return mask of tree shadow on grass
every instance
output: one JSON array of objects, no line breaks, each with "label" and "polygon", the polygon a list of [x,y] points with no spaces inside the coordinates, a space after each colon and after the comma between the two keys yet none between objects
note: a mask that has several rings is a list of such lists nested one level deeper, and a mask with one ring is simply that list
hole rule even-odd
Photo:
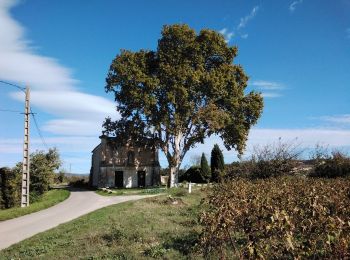
[{"label": "tree shadow on grass", "polygon": [[189,254],[197,251],[198,250],[197,246],[199,242],[200,235],[201,234],[195,231],[192,231],[189,233],[181,236],[171,237],[163,245],[164,248],[177,250],[178,251],[184,255],[188,255]]}]

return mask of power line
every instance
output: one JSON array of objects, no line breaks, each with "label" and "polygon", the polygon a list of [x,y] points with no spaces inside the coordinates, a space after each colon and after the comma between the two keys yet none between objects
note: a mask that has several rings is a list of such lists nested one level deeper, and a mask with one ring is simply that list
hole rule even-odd
[{"label": "power line", "polygon": [[[31,108],[30,109],[30,114],[32,115],[34,122],[36,128],[40,138],[43,144],[48,151],[48,145],[47,145],[39,127],[35,116],[35,112],[34,114]],[[26,88],[24,88],[15,84],[11,83],[1,80],[0,79],[0,83],[1,83],[12,86],[20,90],[25,93]],[[0,111],[9,112],[17,112],[21,113],[20,111],[5,109],[0,109]]]},{"label": "power line", "polygon": [[32,115],[34,122],[36,128],[40,138],[43,144],[47,150],[49,150],[48,145],[47,145],[43,136],[37,122],[35,115],[35,112],[34,114],[31,108],[30,109],[31,113],[30,114]]},{"label": "power line", "polygon": [[0,79],[0,83],[6,84],[11,86],[15,87],[23,92],[25,92],[25,88],[22,87],[8,82],[1,80]]}]

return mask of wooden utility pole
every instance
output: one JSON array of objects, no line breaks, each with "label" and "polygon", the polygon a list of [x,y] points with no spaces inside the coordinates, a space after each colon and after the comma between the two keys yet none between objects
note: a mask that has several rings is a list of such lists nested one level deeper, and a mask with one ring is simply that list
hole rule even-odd
[{"label": "wooden utility pole", "polygon": [[29,192],[30,172],[30,168],[29,147],[29,117],[31,113],[30,112],[30,92],[29,87],[26,87],[25,96],[25,102],[24,123],[24,135],[23,156],[22,181],[22,190],[21,203],[21,207],[25,207],[29,206]]}]

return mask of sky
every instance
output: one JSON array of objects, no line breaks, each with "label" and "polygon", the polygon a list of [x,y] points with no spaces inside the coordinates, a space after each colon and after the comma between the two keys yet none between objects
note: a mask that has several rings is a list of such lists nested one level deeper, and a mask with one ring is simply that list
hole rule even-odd
[{"label": "sky", "polygon": [[[228,44],[237,46],[239,51],[234,63],[242,65],[249,78],[247,91],[254,90],[262,93],[264,97],[264,112],[258,123],[251,129],[247,143],[246,156],[251,152],[254,146],[274,143],[280,139],[285,142],[297,142],[302,149],[310,149],[317,144],[348,151],[350,147],[350,0],[265,0],[169,1],[155,0],[151,1],[77,0],[0,0],[0,80],[23,86],[31,86],[31,106],[43,138],[41,139],[32,119],[31,122],[31,151],[44,150],[48,147],[58,147],[63,163],[62,167],[74,173],[88,173],[91,166],[91,151],[98,144],[104,118],[110,116],[116,120],[119,116],[115,108],[113,93],[104,92],[105,80],[110,64],[121,49],[136,51],[141,49],[156,50],[162,26],[173,24],[187,24],[198,32],[205,27],[222,33]],[[0,167],[13,166],[22,159],[24,94],[15,88],[0,82]],[[238,159],[235,151],[227,151],[218,137],[212,136],[188,152],[181,167],[187,167],[203,152],[209,156],[214,143],[219,143],[227,163]],[[160,162],[163,167],[167,166],[166,158],[160,153]]]}]

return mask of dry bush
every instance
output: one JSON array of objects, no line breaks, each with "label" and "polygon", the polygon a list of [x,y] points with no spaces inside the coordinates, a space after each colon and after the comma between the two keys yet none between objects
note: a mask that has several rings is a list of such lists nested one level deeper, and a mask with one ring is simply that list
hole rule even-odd
[{"label": "dry bush", "polygon": [[314,259],[325,258],[347,259],[350,255],[350,178],[327,179],[282,177],[251,181],[247,179],[239,179],[215,186],[213,190],[204,203],[206,209],[201,216],[201,221],[204,230],[201,238],[201,242],[205,255],[223,258],[239,257],[244,258],[279,259],[291,259],[310,258]]},{"label": "dry bush", "polygon": [[225,176],[229,178],[242,177],[256,179],[260,179],[279,176],[283,175],[287,175],[292,173],[298,159],[303,151],[299,148],[299,144],[294,141],[288,142],[282,142],[281,139],[276,143],[274,143],[263,146],[255,146],[251,156],[248,160],[244,160],[240,162],[231,164],[231,165],[226,167],[225,172],[226,170]]},{"label": "dry bush", "polygon": [[324,156],[315,160],[315,166],[313,172],[311,172],[311,176],[314,177],[323,177],[330,178],[343,177],[350,176],[350,157],[344,153],[339,151],[332,151],[331,156],[325,157],[327,156]]}]

